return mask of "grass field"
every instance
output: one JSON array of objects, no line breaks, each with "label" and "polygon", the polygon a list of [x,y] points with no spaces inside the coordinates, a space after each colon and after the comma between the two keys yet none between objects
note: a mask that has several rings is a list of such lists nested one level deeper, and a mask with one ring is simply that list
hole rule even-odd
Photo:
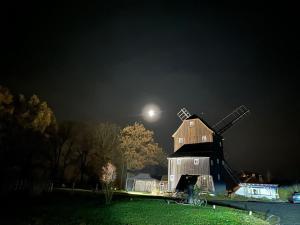
[{"label": "grass field", "polygon": [[0,224],[4,225],[8,224],[33,225],[76,225],[74,224],[83,225],[110,224],[115,225],[154,225],[164,224],[162,225],[172,224],[176,225],[183,224],[191,225],[195,224],[199,225],[222,224],[228,224],[232,225],[239,224],[247,225],[264,224],[269,224],[264,221],[254,216],[250,216],[244,211],[222,207],[217,207],[215,211],[210,206],[205,208],[186,205],[168,204],[163,199],[136,198],[119,197],[113,201],[111,205],[107,206],[103,204],[102,195],[97,195],[57,193],[42,198],[28,199],[23,199],[17,203],[11,200],[2,211],[4,213],[0,220]]}]

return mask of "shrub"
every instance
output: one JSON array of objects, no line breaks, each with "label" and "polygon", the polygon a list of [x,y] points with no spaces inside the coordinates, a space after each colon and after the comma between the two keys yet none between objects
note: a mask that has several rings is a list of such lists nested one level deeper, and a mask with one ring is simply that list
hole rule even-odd
[{"label": "shrub", "polygon": [[115,181],[116,177],[116,168],[112,163],[108,162],[105,166],[102,167],[102,173],[101,180],[103,184],[103,189],[105,197],[106,203],[107,204],[109,204],[111,202],[113,194],[113,182]]},{"label": "shrub", "polygon": [[284,200],[288,200],[292,195],[295,192],[300,192],[300,184],[296,184],[289,186],[285,186],[279,187],[279,189],[278,190],[280,199]]}]

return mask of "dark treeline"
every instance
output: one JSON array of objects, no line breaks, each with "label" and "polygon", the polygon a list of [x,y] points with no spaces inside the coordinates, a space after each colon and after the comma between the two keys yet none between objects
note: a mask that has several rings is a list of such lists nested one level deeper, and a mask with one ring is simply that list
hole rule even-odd
[{"label": "dark treeline", "polygon": [[81,187],[101,187],[99,180],[101,169],[108,161],[117,167],[117,176],[116,187],[123,188],[127,170],[138,170],[150,165],[164,165],[166,157],[163,151],[153,139],[153,132],[145,129],[143,125],[138,123],[122,128],[112,123],[90,123],[70,121],[65,121],[58,123],[52,110],[45,101],[41,101],[37,95],[32,95],[29,99],[22,95],[13,95],[8,88],[0,86],[0,159],[1,193],[20,191],[35,194],[51,190],[54,186]]}]

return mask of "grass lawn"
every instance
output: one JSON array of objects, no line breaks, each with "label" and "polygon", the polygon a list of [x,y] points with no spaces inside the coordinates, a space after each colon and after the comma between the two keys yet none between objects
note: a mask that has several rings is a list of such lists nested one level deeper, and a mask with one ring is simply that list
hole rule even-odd
[{"label": "grass lawn", "polygon": [[246,212],[234,209],[223,207],[217,207],[215,211],[210,207],[205,208],[185,205],[171,204],[167,204],[164,200],[158,199],[137,198],[119,197],[113,201],[111,205],[107,206],[103,204],[102,196],[89,194],[76,194],[72,195],[65,193],[57,193],[41,198],[34,199],[29,203],[29,199],[23,199],[20,204],[13,201],[12,200],[2,212],[4,212],[0,219],[0,224],[4,225],[8,224],[37,225],[64,225],[62,224],[71,225],[89,225],[103,224],[124,225],[152,225],[182,224],[191,225],[195,224],[199,225],[222,224],[228,224],[232,225],[237,224],[249,225],[262,224],[268,224],[268,223],[254,216],[249,216]]}]

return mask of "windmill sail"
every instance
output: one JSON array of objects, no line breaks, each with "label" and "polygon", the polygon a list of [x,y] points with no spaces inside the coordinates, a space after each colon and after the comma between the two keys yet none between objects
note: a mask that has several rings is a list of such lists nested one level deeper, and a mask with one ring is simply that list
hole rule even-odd
[{"label": "windmill sail", "polygon": [[241,106],[240,106],[231,113],[224,118],[213,126],[213,128],[218,134],[222,134],[231,127],[238,121],[251,111],[245,106],[243,105]]},{"label": "windmill sail", "polygon": [[238,175],[237,177],[231,168],[225,160],[224,161],[224,162],[223,166],[226,171],[233,181],[237,184],[241,183],[238,177]]},{"label": "windmill sail", "polygon": [[182,108],[177,114],[177,115],[182,121],[186,119],[192,115],[187,111],[187,109],[186,108]]}]

